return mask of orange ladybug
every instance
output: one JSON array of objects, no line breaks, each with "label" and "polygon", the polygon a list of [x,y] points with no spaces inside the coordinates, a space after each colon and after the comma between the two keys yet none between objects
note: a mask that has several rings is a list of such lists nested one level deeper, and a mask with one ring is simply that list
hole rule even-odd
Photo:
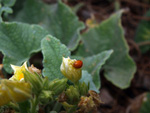
[{"label": "orange ladybug", "polygon": [[74,62],[73,67],[76,68],[81,68],[83,64],[84,63],[80,60],[78,60]]}]

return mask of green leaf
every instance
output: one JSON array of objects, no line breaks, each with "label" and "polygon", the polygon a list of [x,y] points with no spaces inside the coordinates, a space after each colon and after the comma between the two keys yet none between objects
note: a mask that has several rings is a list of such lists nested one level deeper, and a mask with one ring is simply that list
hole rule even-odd
[{"label": "green leaf", "polygon": [[4,21],[3,20],[1,16],[2,16],[3,13],[3,17],[7,16],[8,14],[13,12],[14,11],[10,8],[15,4],[16,0],[0,0],[0,22]]},{"label": "green leaf", "polygon": [[102,64],[103,66],[108,58],[109,60],[110,55],[112,54],[113,50],[108,50],[110,51],[106,51],[99,53],[99,54],[88,57],[86,57],[83,61],[84,64],[83,67],[84,70],[88,70],[88,72],[92,75],[94,84],[95,84],[98,90],[100,87],[100,81],[99,72],[102,66]]},{"label": "green leaf", "polygon": [[88,85],[89,83],[89,90],[93,90],[97,92],[98,94],[99,92],[99,91],[96,87],[93,81],[93,77],[90,75],[92,74],[90,74],[85,70],[83,70],[82,73],[82,77],[79,82],[84,82]]},{"label": "green leaf", "polygon": [[6,6],[10,7],[14,6],[14,5],[16,1],[17,0],[2,0],[2,1],[5,7]]},{"label": "green leaf", "polygon": [[[144,20],[142,20],[139,24],[137,29],[136,32],[135,41],[138,43],[149,42],[150,44],[150,21],[146,20],[148,21]],[[145,45],[140,47],[142,53],[144,53],[148,51],[149,49],[150,51],[150,45]],[[150,9],[145,15],[145,17],[150,17]]]},{"label": "green leaf", "polygon": [[63,76],[60,70],[60,66],[62,61],[62,57],[66,57],[70,56],[70,53],[68,49],[65,45],[60,43],[60,41],[54,37],[50,35],[47,35],[42,41],[41,45],[43,57],[44,57],[43,62],[44,67],[43,71],[43,75],[48,77],[51,81],[57,78],[62,78]]},{"label": "green leaf", "polygon": [[0,9],[0,14],[4,13],[2,12],[8,13],[12,13],[13,12],[11,8],[9,7],[5,7],[5,6]]},{"label": "green leaf", "polygon": [[138,113],[149,113],[150,111],[150,93],[147,93],[147,95],[143,100],[142,107],[141,105],[140,112]]},{"label": "green leaf", "polygon": [[124,38],[124,36],[123,27],[122,29],[120,18],[123,11],[122,10],[114,14],[108,19],[104,21],[98,26],[94,28],[89,29],[89,31],[85,32],[82,36],[82,43],[79,47],[78,52],[77,50],[76,55],[80,55],[85,56],[94,55],[99,53],[103,51],[113,49],[114,51],[111,57],[108,61],[106,65],[104,66],[105,72],[104,74],[106,78],[110,81],[115,85],[121,88],[126,88],[129,86],[134,74],[136,70],[136,67],[134,62],[131,58],[128,53],[129,50],[126,42]]},{"label": "green leaf", "polygon": [[71,49],[72,50],[76,48],[80,39],[79,32],[80,34],[80,30],[84,28],[84,24],[78,20],[77,16],[74,14],[70,8],[59,0],[58,4],[52,5],[47,5],[42,2],[40,1],[42,0],[27,0],[24,5],[24,6],[23,10],[20,11],[16,17],[15,20],[23,22],[38,24],[42,25],[42,26],[48,30],[50,34],[56,37],[61,40],[61,42],[67,45],[67,47]]},{"label": "green leaf", "polygon": [[3,62],[5,70],[10,73],[12,72],[12,70],[9,64],[20,65],[24,62],[30,59],[31,55],[36,52],[39,52],[41,49],[40,45],[41,41],[41,39],[47,35],[48,33],[43,29],[39,26],[35,25],[31,25],[19,23],[10,23],[4,22],[6,23],[0,23],[0,50],[4,55]]},{"label": "green leaf", "polygon": [[[34,24],[42,24],[48,13],[47,13],[48,11],[46,9],[47,5],[45,4],[40,0],[22,0],[23,3],[24,1],[23,7],[18,13],[18,11],[14,11],[15,14],[17,12],[17,14],[15,18],[13,20],[27,23]],[[18,4],[20,4],[19,2]]]}]

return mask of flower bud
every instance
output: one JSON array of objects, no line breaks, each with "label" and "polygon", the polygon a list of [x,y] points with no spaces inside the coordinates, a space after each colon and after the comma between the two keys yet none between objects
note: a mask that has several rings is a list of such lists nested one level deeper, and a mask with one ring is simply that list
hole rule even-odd
[{"label": "flower bud", "polygon": [[66,90],[65,94],[66,92],[67,98],[67,102],[70,104],[74,104],[78,103],[80,96],[80,95],[77,88],[76,88],[72,86],[71,86]]},{"label": "flower bud", "polygon": [[31,98],[32,95],[30,94],[32,93],[30,84],[28,83],[17,81],[3,80],[1,81],[2,87],[2,89],[6,91],[7,93],[6,97],[8,95],[11,101],[16,102],[21,102],[26,100],[30,98]]},{"label": "flower bud", "polygon": [[40,92],[43,86],[42,84],[42,80],[41,75],[35,74],[37,73],[32,73],[27,70],[23,72],[25,81],[26,82],[30,83],[32,87],[34,93],[37,94]]},{"label": "flower bud", "polygon": [[52,81],[49,83],[49,90],[54,92],[54,95],[58,95],[63,92],[66,88],[67,84],[67,79],[63,79],[59,80],[60,79],[56,79]]},{"label": "flower bud", "polygon": [[80,61],[73,59],[73,60],[68,57],[69,58],[64,58],[63,56],[63,60],[62,63],[60,67],[60,69],[63,75],[74,83],[78,82],[80,80],[82,73],[81,66],[82,68],[82,61]]},{"label": "flower bud", "polygon": [[46,104],[52,100],[53,100],[53,98],[52,91],[46,90],[44,90],[40,93],[39,98],[40,102],[42,102],[42,104]]},{"label": "flower bud", "polygon": [[83,83],[79,83],[78,88],[79,91],[81,96],[87,95],[88,94],[89,86],[86,85],[84,81]]}]

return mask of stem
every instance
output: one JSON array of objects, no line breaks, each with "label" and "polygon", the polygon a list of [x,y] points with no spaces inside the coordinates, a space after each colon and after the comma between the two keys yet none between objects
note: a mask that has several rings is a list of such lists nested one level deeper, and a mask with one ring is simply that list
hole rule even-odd
[{"label": "stem", "polygon": [[35,97],[31,102],[31,113],[37,113],[36,109],[39,102],[38,97],[39,96],[35,96]]}]

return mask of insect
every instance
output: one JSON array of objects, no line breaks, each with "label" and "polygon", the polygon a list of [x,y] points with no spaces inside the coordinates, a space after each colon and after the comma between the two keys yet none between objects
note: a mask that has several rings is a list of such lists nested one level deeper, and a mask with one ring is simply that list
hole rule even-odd
[{"label": "insect", "polygon": [[81,68],[83,64],[84,63],[80,60],[78,60],[74,62],[73,67],[77,68]]}]

